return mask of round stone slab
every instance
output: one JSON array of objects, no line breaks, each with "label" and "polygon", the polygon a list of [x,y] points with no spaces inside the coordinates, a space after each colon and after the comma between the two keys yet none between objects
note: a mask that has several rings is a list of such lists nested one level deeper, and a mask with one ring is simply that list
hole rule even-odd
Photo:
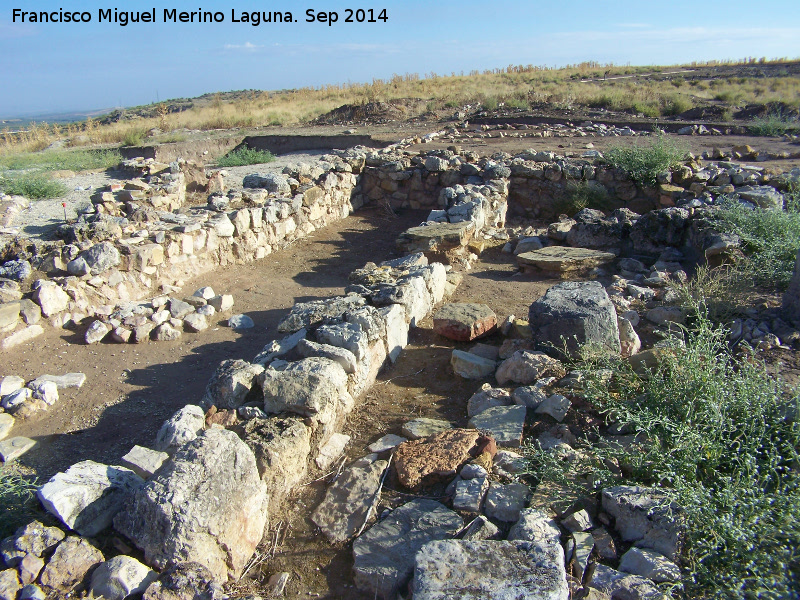
[{"label": "round stone slab", "polygon": [[556,246],[553,246],[520,254],[517,257],[518,264],[523,271],[528,272],[546,271],[564,273],[589,269],[612,262],[616,257],[614,253],[591,249]]}]

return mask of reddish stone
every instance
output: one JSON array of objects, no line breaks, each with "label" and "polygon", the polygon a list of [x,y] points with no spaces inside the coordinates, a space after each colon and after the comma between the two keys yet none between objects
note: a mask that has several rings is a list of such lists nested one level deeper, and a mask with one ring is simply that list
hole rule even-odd
[{"label": "reddish stone", "polygon": [[453,429],[422,439],[406,442],[397,447],[394,457],[395,472],[401,485],[411,489],[419,489],[454,477],[462,466],[485,451],[496,452],[496,447],[493,440],[481,435],[477,430]]},{"label": "reddish stone", "polygon": [[487,306],[483,304],[452,303],[443,305],[434,315],[434,331],[438,334],[456,341],[470,341],[487,335],[495,331],[497,327],[497,318],[494,312]]}]

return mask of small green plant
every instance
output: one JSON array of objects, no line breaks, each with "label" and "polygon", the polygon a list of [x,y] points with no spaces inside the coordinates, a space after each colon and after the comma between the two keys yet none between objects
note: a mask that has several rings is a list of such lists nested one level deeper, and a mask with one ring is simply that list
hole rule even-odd
[{"label": "small green plant", "polygon": [[629,147],[616,146],[610,149],[605,156],[606,161],[616,168],[622,169],[628,172],[634,181],[642,185],[653,186],[657,185],[657,177],[660,173],[671,170],[681,164],[684,159],[687,150],[670,138],[659,134],[649,146],[643,146],[637,145]]},{"label": "small green plant", "polygon": [[742,359],[730,355],[725,330],[713,324],[705,315],[702,306],[695,305],[693,329],[685,331],[685,345],[662,353],[658,367],[646,373],[635,373],[625,361],[609,361],[583,365],[590,370],[603,366],[614,374],[610,385],[606,378],[589,377],[584,395],[588,403],[638,434],[632,446],[584,443],[580,448],[583,459],[576,463],[553,451],[542,451],[538,446],[527,448],[532,475],[546,487],[553,484],[583,495],[597,489],[620,484],[661,488],[680,508],[685,530],[681,564],[684,576],[673,592],[683,598],[748,600],[758,598],[776,599],[794,597],[800,582],[800,479],[797,469],[800,444],[800,423],[793,417],[800,406],[798,393],[767,374],[764,364],[749,355]]},{"label": "small green plant", "polygon": [[217,161],[218,166],[225,167],[232,167],[266,163],[274,161],[275,157],[272,153],[266,150],[260,150],[242,146],[228,153]]},{"label": "small green plant", "polygon": [[653,118],[661,116],[662,110],[658,102],[654,101],[635,101],[632,106],[633,111],[642,115]]},{"label": "small green plant", "polygon": [[692,102],[686,97],[679,94],[671,94],[662,98],[662,114],[668,116],[681,114],[691,109],[693,106]]},{"label": "small green plant", "polygon": [[34,496],[37,487],[35,481],[30,481],[18,474],[9,472],[6,468],[0,468],[0,539],[10,536],[19,527],[25,524],[34,514],[35,503]]},{"label": "small green plant", "polygon": [[63,183],[56,181],[51,177],[45,173],[27,173],[22,175],[8,176],[0,175],[0,190],[8,194],[15,195],[19,195],[33,200],[59,198],[65,196],[69,190]]},{"label": "small green plant", "polygon": [[579,182],[568,182],[565,193],[555,204],[555,208],[558,214],[565,214],[569,216],[573,216],[580,211],[586,208],[605,210],[609,208],[610,203],[609,194],[605,187],[594,182],[581,181]]},{"label": "small green plant", "polygon": [[128,131],[123,137],[122,142],[122,147],[134,147],[141,146],[144,142],[147,133],[144,130],[136,129]]},{"label": "small green plant", "polygon": [[780,136],[786,133],[800,129],[797,119],[783,114],[779,111],[775,111],[767,114],[766,116],[753,119],[748,129],[754,135],[771,137]]},{"label": "small green plant", "polygon": [[750,207],[737,201],[726,201],[717,215],[717,225],[723,232],[737,234],[741,239],[746,258],[738,262],[736,266],[739,277],[744,278],[756,285],[772,288],[783,289],[788,285],[792,275],[797,252],[800,247],[800,212],[796,211],[800,196],[796,190],[787,194],[787,206],[790,210],[768,210]]},{"label": "small green plant", "polygon": [[739,269],[734,265],[725,265],[714,268],[702,265],[698,267],[694,275],[685,281],[673,284],[671,288],[678,294],[678,303],[686,310],[691,313],[696,307],[700,307],[704,314],[715,323],[725,323],[736,317],[741,316],[746,302],[747,295],[752,292],[752,287],[747,279],[741,276]]}]

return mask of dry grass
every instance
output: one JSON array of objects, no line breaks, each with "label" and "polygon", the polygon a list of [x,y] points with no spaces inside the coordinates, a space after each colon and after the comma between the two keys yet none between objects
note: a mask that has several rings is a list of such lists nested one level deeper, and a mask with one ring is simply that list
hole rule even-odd
[{"label": "dry grass", "polygon": [[[680,76],[659,80],[647,78],[611,79],[616,77],[673,70],[677,67],[637,67],[606,65],[590,62],[558,69],[530,66],[511,66],[493,71],[452,74],[447,76],[410,74],[364,83],[336,85],[275,92],[246,92],[231,101],[223,101],[218,95],[209,103],[180,112],[169,113],[164,103],[157,106],[153,116],[100,126],[92,120],[62,128],[40,125],[18,134],[0,133],[0,152],[38,151],[55,139],[67,137],[72,145],[99,144],[116,144],[140,138],[153,128],[166,132],[182,129],[206,130],[291,125],[306,123],[342,105],[411,98],[423,100],[422,110],[453,110],[469,105],[493,109],[501,106],[524,109],[544,104],[563,109],[581,106],[633,112],[653,117],[676,114],[711,101],[723,102],[728,107],[776,102],[796,108],[800,105],[800,77],[736,78],[688,81]],[[786,61],[755,61],[751,59],[744,63],[780,63]],[[687,66],[713,66],[720,63],[702,63]]]}]

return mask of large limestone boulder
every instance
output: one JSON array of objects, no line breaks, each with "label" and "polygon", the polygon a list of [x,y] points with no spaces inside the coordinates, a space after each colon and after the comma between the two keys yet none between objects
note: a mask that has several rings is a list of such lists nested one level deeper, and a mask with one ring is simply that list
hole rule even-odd
[{"label": "large limestone boulder", "polygon": [[68,527],[85,536],[94,536],[110,525],[115,514],[120,510],[130,494],[142,484],[144,480],[131,470],[89,461],[83,461],[72,466],[65,473],[58,473],[37,491],[37,496],[47,510],[58,518]]},{"label": "large limestone boulder", "polygon": [[784,206],[784,195],[776,190],[774,187],[763,185],[765,186],[744,186],[737,189],[736,192],[741,199],[755,204],[759,207],[766,210],[782,210]]},{"label": "large limestone boulder", "polygon": [[413,574],[415,556],[422,546],[429,542],[453,537],[463,524],[461,517],[438,502],[426,499],[412,501],[396,509],[353,542],[354,578],[357,587],[375,597],[387,600],[395,600],[399,591],[403,590]]},{"label": "large limestone boulder", "polygon": [[412,587],[414,600],[443,600],[447,598],[490,598],[498,600],[567,600],[569,596],[563,551],[559,545],[542,545],[530,542],[447,540],[427,542],[416,555]]},{"label": "large limestone boulder", "polygon": [[591,343],[619,355],[621,349],[616,311],[608,295],[602,285],[594,280],[586,282],[566,282],[550,287],[542,298],[531,304],[529,311],[529,323],[538,345],[548,352],[559,354],[575,354],[583,344]]},{"label": "large limestone boulder", "polygon": [[207,386],[202,403],[207,406],[213,405],[221,409],[234,409],[242,405],[255,384],[258,376],[264,371],[264,367],[258,364],[252,364],[242,360],[234,360],[230,359],[223,361],[213,374]]},{"label": "large limestone boulder", "polygon": [[114,527],[144,552],[145,562],[159,570],[181,561],[197,562],[207,567],[218,582],[238,578],[262,537],[267,520],[268,498],[266,485],[260,479],[253,452],[235,433],[221,429],[210,429],[179,449],[172,460],[135,492],[125,510],[114,519]]},{"label": "large limestone boulder", "polygon": [[276,510],[286,495],[305,477],[311,450],[311,430],[303,424],[301,419],[293,417],[263,419],[259,418],[248,420],[243,426],[245,443],[253,450],[260,477],[267,486],[270,496],[270,511]]},{"label": "large limestone boulder", "polygon": [[266,371],[258,378],[264,394],[264,410],[269,414],[278,414],[284,412],[291,412],[304,417],[315,417],[329,414],[336,406],[339,400],[340,390],[334,381],[322,374],[304,371],[276,371],[271,369]]}]

